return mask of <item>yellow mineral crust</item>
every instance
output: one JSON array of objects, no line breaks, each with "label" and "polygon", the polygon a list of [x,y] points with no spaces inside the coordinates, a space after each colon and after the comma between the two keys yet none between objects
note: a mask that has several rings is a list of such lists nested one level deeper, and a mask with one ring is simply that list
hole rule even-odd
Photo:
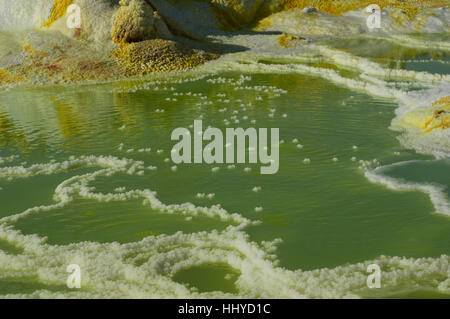
[{"label": "yellow mineral crust", "polygon": [[447,109],[440,109],[435,111],[430,119],[425,123],[424,128],[424,133],[427,133],[437,128],[448,129],[450,126],[450,107],[445,108]]},{"label": "yellow mineral crust", "polygon": [[13,74],[6,69],[0,69],[0,86],[4,86],[12,84],[22,83],[28,81],[27,75]]},{"label": "yellow mineral crust", "polygon": [[154,16],[152,7],[147,4],[144,0],[122,0],[119,2],[120,7],[116,12],[114,16],[114,24],[112,30],[112,40],[117,43],[125,43],[142,41],[148,39],[153,30],[153,24]]},{"label": "yellow mineral crust", "polygon": [[447,96],[438,100],[433,103],[431,108],[414,110],[406,114],[402,121],[404,126],[416,128],[422,130],[424,134],[428,133],[434,130],[439,128],[444,129],[448,129],[450,126],[450,96]]},{"label": "yellow mineral crust", "polygon": [[154,39],[145,41],[128,44],[123,44],[116,49],[113,54],[119,63],[125,67],[127,75],[137,75],[144,74],[155,71],[163,71],[180,70],[192,68],[204,63],[210,60],[218,58],[217,54],[203,52],[195,50],[176,42],[169,40]]},{"label": "yellow mineral crust", "polygon": [[[165,34],[169,38],[170,33],[162,18],[155,17],[155,13],[150,0],[121,0],[115,13],[111,31],[111,41],[118,43],[117,47],[100,58],[93,59],[88,61],[85,54],[83,58],[50,49],[45,52],[35,50],[29,45],[25,45],[23,49],[27,56],[26,63],[21,66],[15,66],[0,71],[0,84],[6,84],[25,81],[40,81],[45,82],[49,80],[53,82],[67,81],[102,80],[144,74],[154,71],[161,71],[180,70],[195,67],[205,62],[218,57],[219,55],[195,50],[176,42],[158,39],[148,40]],[[214,7],[221,19],[222,24],[234,27],[256,21],[262,7],[267,7],[269,2],[271,8],[268,13],[295,8],[314,7],[329,14],[340,14],[347,11],[363,8],[370,4],[375,3],[383,7],[396,7],[402,17],[414,17],[424,8],[446,6],[448,1],[436,0],[423,1],[379,0],[275,0],[271,1],[257,0],[204,0]],[[420,128],[428,131],[438,127],[447,128],[448,117],[446,112],[431,113],[439,110],[443,107],[436,106],[436,110],[420,115],[421,119],[428,116],[425,120],[420,121]],[[64,16],[68,7],[74,0],[54,0],[52,9],[47,21],[43,26],[48,27],[58,19]],[[284,47],[289,47],[305,39],[291,35],[284,34],[278,38],[279,44]],[[167,29],[161,32],[156,25],[157,19],[160,23],[160,29]],[[260,22],[270,24],[270,17]],[[276,3],[281,6],[272,5]]]},{"label": "yellow mineral crust", "polygon": [[435,110],[431,118],[424,124],[423,128],[425,133],[432,131],[434,129],[439,128],[446,129],[450,127],[450,95],[440,99],[434,102],[432,106],[439,105],[439,109]]},{"label": "yellow mineral crust", "polygon": [[432,104],[433,106],[438,105],[450,105],[450,96],[446,96],[446,97],[441,98],[437,100]]},{"label": "yellow mineral crust", "polygon": [[79,82],[92,80],[95,81],[104,81],[119,77],[125,77],[125,69],[114,60],[110,58],[100,61],[88,60],[76,57],[66,53],[63,49],[60,49],[57,54],[51,54],[47,52],[35,49],[32,45],[24,42],[23,49],[26,54],[24,64],[16,65],[0,70],[0,86],[22,83],[58,83]]},{"label": "yellow mineral crust", "polygon": [[54,0],[54,2],[50,15],[48,19],[44,24],[43,26],[45,27],[49,27],[57,20],[65,15],[67,9],[73,2],[73,0]]}]

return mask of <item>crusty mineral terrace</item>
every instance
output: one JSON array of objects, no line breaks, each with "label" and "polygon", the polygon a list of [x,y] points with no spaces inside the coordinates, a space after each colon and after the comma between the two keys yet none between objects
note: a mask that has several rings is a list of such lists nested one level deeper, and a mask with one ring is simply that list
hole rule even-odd
[{"label": "crusty mineral terrace", "polygon": [[[379,0],[337,0],[333,1],[317,0],[122,0],[45,0],[53,3],[47,19],[40,27],[21,40],[24,58],[22,62],[0,69],[0,87],[20,83],[63,83],[87,81],[104,81],[139,76],[154,72],[163,72],[190,69],[197,67],[228,52],[211,39],[211,35],[234,35],[236,30],[268,27],[274,22],[284,18],[280,13],[312,7],[325,14],[341,15],[349,11],[365,8],[369,4],[377,4],[382,8],[395,7],[396,11],[389,12],[395,19],[412,20],[425,9],[448,6],[448,1],[434,0],[425,1]],[[289,49],[294,44],[307,44],[300,28],[300,34],[283,33],[278,40],[280,46]],[[82,21],[80,27],[70,29],[66,24],[69,15],[67,10],[72,3],[81,7]],[[316,28],[309,28],[308,37],[328,33]],[[307,19],[315,19],[313,15]],[[327,32],[333,34],[334,30]]]}]

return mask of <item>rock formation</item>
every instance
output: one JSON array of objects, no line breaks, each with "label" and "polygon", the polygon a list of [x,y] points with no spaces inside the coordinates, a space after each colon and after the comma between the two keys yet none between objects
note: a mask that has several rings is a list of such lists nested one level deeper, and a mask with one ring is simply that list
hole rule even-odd
[{"label": "rock formation", "polygon": [[119,2],[120,6],[114,16],[114,23],[112,31],[112,40],[117,43],[126,43],[143,41],[148,39],[154,29],[154,20],[153,9],[143,0],[122,0]]}]

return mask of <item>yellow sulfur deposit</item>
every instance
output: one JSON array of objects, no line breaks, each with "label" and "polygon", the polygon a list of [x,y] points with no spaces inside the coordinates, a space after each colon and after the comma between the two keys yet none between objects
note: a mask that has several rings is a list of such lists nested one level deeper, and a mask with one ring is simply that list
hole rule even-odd
[{"label": "yellow sulfur deposit", "polygon": [[434,102],[433,105],[433,106],[436,105],[448,105],[446,106],[450,105],[450,96],[446,96],[446,97],[441,98]]},{"label": "yellow sulfur deposit", "polygon": [[412,111],[405,115],[402,121],[404,126],[409,127],[414,127],[423,131],[424,134],[428,133],[434,130],[439,128],[446,129],[450,127],[450,96],[448,96],[438,100],[433,103],[431,108],[422,108]]},{"label": "yellow sulfur deposit", "polygon": [[146,74],[156,71],[163,71],[182,70],[196,67],[210,60],[218,58],[219,55],[194,49],[170,40],[155,39],[146,41],[120,44],[117,48],[112,51],[111,56],[96,59],[74,56],[61,49],[54,53],[55,47],[49,48],[49,52],[43,51],[26,42],[23,45],[23,50],[26,54],[25,63],[0,70],[0,87],[12,84],[44,82],[51,83],[65,83],[89,81],[102,81]]},{"label": "yellow sulfur deposit", "polygon": [[68,7],[73,3],[73,0],[54,0],[54,2],[49,19],[45,22],[43,26],[45,27],[49,27],[58,19],[64,16]]},{"label": "yellow sulfur deposit", "polygon": [[446,129],[450,127],[450,108],[447,107],[447,110],[443,109],[436,110],[433,114],[430,120],[427,121],[424,126],[424,133],[427,133],[437,128],[439,128]]},{"label": "yellow sulfur deposit", "polygon": [[120,64],[124,66],[128,75],[134,75],[145,74],[154,71],[166,71],[187,69],[195,67],[210,60],[218,58],[218,55],[195,50],[174,41],[158,39],[154,39],[140,42],[122,45],[114,51],[114,56]]},{"label": "yellow sulfur deposit", "polygon": [[[434,14],[432,10],[421,10],[432,7],[445,6],[448,1],[438,0],[423,1],[419,0],[406,1],[396,0],[200,0],[77,0],[45,0],[47,5],[44,9],[38,25],[47,20],[42,26],[52,27],[50,32],[44,32],[45,40],[39,41],[40,35],[32,34],[30,44],[23,45],[24,65],[7,67],[0,75],[0,83],[9,83],[22,81],[25,75],[30,82],[71,82],[76,81],[114,79],[157,71],[181,70],[191,68],[218,57],[218,55],[192,49],[179,43],[167,40],[185,36],[194,39],[208,40],[209,36],[222,31],[217,28],[221,25],[230,30],[257,22],[260,17],[268,17],[259,21],[260,25],[271,25],[271,18],[274,23],[274,31],[285,31],[281,36],[270,38],[271,45],[276,44],[290,49],[308,41],[299,34],[309,38],[315,36],[335,36],[337,27],[341,34],[360,34],[360,25],[355,25],[352,18],[347,25],[344,17],[331,16],[297,10],[270,15],[281,10],[296,8],[314,7],[329,14],[339,14],[351,10],[360,9],[374,3],[382,7],[393,7],[391,14],[395,21],[404,22],[420,13],[413,26],[420,29],[427,23],[429,15]],[[82,36],[79,29],[69,32],[62,23],[68,7],[75,2],[83,7],[84,29]],[[420,121],[420,128],[428,130],[442,120],[445,126],[446,113],[438,113],[430,120],[433,111],[419,116],[426,119]],[[323,64],[314,66],[336,70],[335,66]],[[196,47],[212,48],[210,44],[197,43]],[[437,12],[436,17],[439,22],[441,18]],[[429,119],[428,127],[423,127]]]},{"label": "yellow sulfur deposit", "polygon": [[433,103],[433,105],[440,105],[439,109],[435,110],[431,118],[423,125],[424,133],[428,133],[434,129],[439,128],[446,129],[450,127],[450,96],[448,96],[438,100]]},{"label": "yellow sulfur deposit", "polygon": [[143,0],[121,0],[119,3],[120,7],[114,15],[114,23],[112,31],[112,40],[117,43],[125,43],[142,41],[148,39],[153,30],[153,16],[154,18],[153,9]]},{"label": "yellow sulfur deposit", "polygon": [[278,39],[279,45],[288,48],[293,47],[294,46],[290,44],[290,42],[295,41],[304,41],[305,39],[301,37],[297,36],[288,36],[284,31],[281,36]]}]

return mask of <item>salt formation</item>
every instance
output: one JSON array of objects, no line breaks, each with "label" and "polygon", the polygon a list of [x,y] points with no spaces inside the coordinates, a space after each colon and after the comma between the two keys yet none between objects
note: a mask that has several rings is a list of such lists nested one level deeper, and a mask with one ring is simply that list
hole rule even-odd
[{"label": "salt formation", "polygon": [[[260,0],[255,1],[245,0],[172,1],[160,0],[100,0],[96,1],[80,0],[28,1],[12,1],[1,0],[0,29],[22,36],[18,31],[48,29],[51,33],[45,34],[32,33],[24,39],[15,39],[15,43],[24,43],[23,48],[18,45],[12,55],[0,56],[0,67],[8,66],[0,71],[0,85],[4,86],[24,82],[67,82],[89,80],[100,80],[145,74],[150,72],[177,70],[197,67],[219,56],[183,49],[192,45],[207,50],[217,45],[190,41],[194,39],[224,44],[243,45],[240,49],[256,47],[270,51],[273,43],[286,50],[297,49],[318,49],[309,45],[312,39],[325,35],[333,37],[368,34],[366,23],[367,13],[363,10],[367,3],[363,1],[336,1],[332,3],[316,1]],[[429,47],[433,45],[445,50],[449,49],[447,44],[434,41],[421,42],[404,36],[405,33],[449,32],[450,13],[443,1],[437,0],[430,4],[395,1],[388,3],[381,1],[383,22],[380,30],[370,36],[376,36],[414,47]],[[281,37],[268,35],[254,43],[252,37],[240,36],[227,31],[250,26],[258,22],[257,30],[285,32]],[[70,4],[79,6],[81,14],[81,28],[69,29],[65,23],[69,17],[66,11]],[[162,47],[161,42],[145,42],[150,39],[171,40],[184,43],[175,45],[167,44]],[[319,49],[319,53],[331,58],[324,48]],[[52,49],[52,41],[57,41],[58,51]],[[111,61],[110,56],[113,51],[116,61]],[[114,43],[122,44],[119,50]],[[17,60],[19,65],[11,67]],[[126,46],[125,42],[135,44]],[[225,36],[232,36],[230,41]]]},{"label": "salt formation", "polygon": [[[153,71],[165,71],[187,69],[195,67],[218,57],[218,55],[198,51],[174,41],[168,40],[154,39],[145,41],[137,42],[124,45],[116,49],[113,54],[119,62],[125,69],[125,73],[130,75],[143,74]],[[171,101],[176,102],[177,98],[167,98]]]},{"label": "salt formation", "polygon": [[434,130],[440,129],[444,130],[450,127],[450,96],[446,96],[439,99],[433,102],[426,108],[419,108],[415,110],[409,112],[405,115],[402,122],[406,125],[412,126],[423,131],[424,134],[430,133]]},{"label": "salt formation", "polygon": [[137,42],[145,40],[149,38],[154,28],[153,9],[143,0],[121,0],[119,3],[120,7],[116,12],[114,16],[114,23],[112,31],[112,40],[117,43],[132,42]]},{"label": "salt formation", "polygon": [[427,194],[431,200],[437,212],[445,215],[450,216],[450,200],[446,194],[446,190],[444,186],[430,184],[412,183],[390,177],[383,173],[392,166],[400,166],[406,164],[402,162],[386,166],[380,166],[376,160],[374,161],[361,161],[361,168],[365,171],[365,175],[370,181],[384,185],[390,189],[404,191],[418,190]]},{"label": "salt formation", "polygon": [[[0,280],[15,280],[19,282],[26,276],[35,275],[35,282],[42,286],[34,291],[9,294],[5,297],[58,298],[68,297],[79,298],[152,298],[215,298],[237,297],[260,298],[359,298],[366,294],[367,266],[376,262],[383,270],[383,286],[393,291],[405,286],[428,287],[436,292],[449,293],[449,257],[445,255],[432,258],[379,257],[361,262],[334,267],[310,270],[291,270],[281,267],[275,253],[279,240],[267,242],[254,242],[246,232],[246,226],[259,224],[257,218],[263,219],[267,209],[263,202],[248,207],[252,219],[229,211],[219,206],[203,207],[188,203],[175,204],[163,203],[154,190],[113,185],[111,193],[95,189],[96,181],[106,178],[106,183],[115,181],[116,174],[126,174],[138,177],[149,163],[124,158],[97,156],[81,156],[48,163],[27,165],[15,164],[0,168],[0,179],[18,179],[69,172],[70,176],[54,187],[54,202],[46,205],[37,206],[0,219],[0,239],[22,252],[15,254],[0,251]],[[139,241],[123,244],[115,243],[79,242],[68,245],[52,245],[44,237],[23,234],[14,223],[33,215],[44,214],[75,204],[78,198],[103,203],[119,203],[131,200],[141,200],[143,205],[149,209],[149,214],[155,212],[183,217],[186,222],[195,222],[197,218],[207,218],[225,224],[225,230],[203,231],[188,234],[180,232],[170,235],[147,235]],[[218,291],[202,292],[190,288],[174,280],[174,276],[180,271],[205,264],[227,265],[238,273],[235,283],[236,292],[230,293]],[[362,172],[371,180],[396,189],[412,190],[419,189],[428,193],[441,214],[449,211],[444,189],[429,185],[409,184],[383,178],[383,169],[377,160],[361,161]],[[170,94],[173,83],[186,83],[205,78],[198,76],[192,77],[116,84],[112,92],[135,92],[139,90],[153,90],[157,87],[166,88],[165,94]],[[68,263],[76,263],[86,270],[83,276],[82,290],[63,291],[53,288],[63,286],[68,276],[64,269]],[[229,78],[212,76],[207,83],[227,83],[231,88],[246,85],[242,77]],[[215,193],[197,193],[198,201],[208,202],[215,199]],[[260,88],[250,87],[244,92],[265,97],[273,92],[261,93]],[[0,163],[22,162],[21,157],[0,158]],[[289,146],[295,149],[300,140],[291,136]],[[140,150],[145,150],[144,146],[135,146],[140,148],[130,154],[142,156]],[[154,147],[162,155],[164,146],[154,143]],[[246,174],[241,169],[222,173]],[[231,105],[224,115],[229,116],[234,113]],[[433,100],[436,95],[435,91],[428,99]],[[260,197],[260,193],[254,193],[253,197]],[[182,170],[172,175],[182,175]]]}]

